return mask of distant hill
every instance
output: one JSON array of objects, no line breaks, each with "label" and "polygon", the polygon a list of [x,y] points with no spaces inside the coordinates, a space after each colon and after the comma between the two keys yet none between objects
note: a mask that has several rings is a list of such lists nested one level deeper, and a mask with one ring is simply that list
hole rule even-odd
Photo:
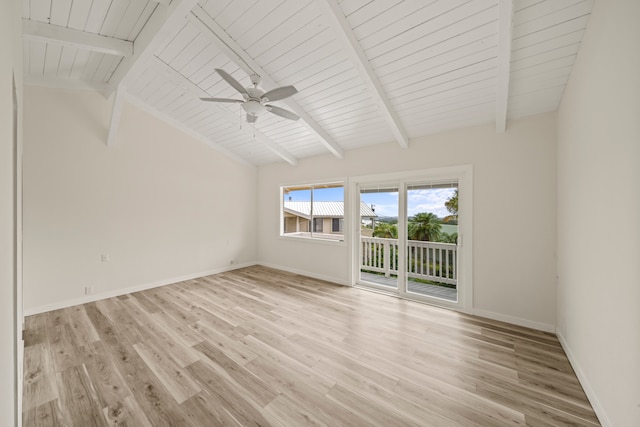
[{"label": "distant hill", "polygon": [[376,218],[376,222],[386,223],[393,224],[397,224],[398,220],[398,218],[397,217],[385,216],[380,216]]}]

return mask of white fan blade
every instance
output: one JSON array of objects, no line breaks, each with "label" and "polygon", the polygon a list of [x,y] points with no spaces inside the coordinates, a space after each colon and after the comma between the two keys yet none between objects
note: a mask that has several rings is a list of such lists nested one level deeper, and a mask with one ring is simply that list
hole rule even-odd
[{"label": "white fan blade", "polygon": [[199,98],[203,101],[212,102],[234,103],[242,103],[245,101],[241,100],[232,99],[222,98]]},{"label": "white fan blade", "polygon": [[285,118],[292,120],[298,120],[299,116],[294,113],[279,107],[271,105],[265,105],[266,108],[267,106],[267,111]]},{"label": "white fan blade", "polygon": [[281,100],[291,96],[298,92],[294,86],[284,86],[269,91],[262,95],[261,99],[265,102],[269,102]]},{"label": "white fan blade", "polygon": [[246,90],[238,81],[225,71],[221,69],[216,68],[215,71],[230,85],[240,93],[248,96],[248,94]]}]

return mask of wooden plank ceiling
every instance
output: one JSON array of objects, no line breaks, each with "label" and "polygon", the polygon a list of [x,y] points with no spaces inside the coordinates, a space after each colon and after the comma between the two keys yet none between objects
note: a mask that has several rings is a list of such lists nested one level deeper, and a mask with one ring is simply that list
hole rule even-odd
[{"label": "wooden plank ceiling", "polygon": [[[300,158],[329,153],[341,158],[346,150],[394,141],[402,147],[412,144],[410,139],[456,128],[495,122],[497,133],[509,128],[507,120],[556,110],[570,75],[594,0],[325,0],[23,0],[24,68],[25,84],[100,90],[113,99],[113,112],[108,142],[117,141],[119,114],[124,98],[141,105],[217,149],[254,166],[283,160],[295,165]],[[260,114],[256,124],[247,124],[240,104],[202,102],[199,97],[242,98],[214,70],[221,67],[246,87],[252,86],[249,74],[260,74],[263,90],[294,84],[299,93],[274,104],[299,114],[300,120],[292,121],[267,112]]]}]

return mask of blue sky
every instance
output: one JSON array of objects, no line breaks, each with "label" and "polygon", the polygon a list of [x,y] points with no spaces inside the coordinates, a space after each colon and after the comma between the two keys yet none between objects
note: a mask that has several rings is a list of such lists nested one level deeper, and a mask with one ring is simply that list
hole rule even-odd
[{"label": "blue sky", "polygon": [[[412,216],[421,212],[431,212],[442,218],[450,214],[444,204],[449,198],[453,196],[455,189],[451,188],[442,189],[442,188],[436,189],[409,190],[407,197],[408,216]],[[361,200],[370,205],[375,203],[375,210],[377,215],[382,216],[398,216],[398,193],[367,193],[361,195]]]},{"label": "blue sky", "polygon": [[[344,201],[344,192],[342,187],[338,188],[323,188],[314,190],[314,201]],[[291,201],[310,201],[310,190],[296,190],[284,195],[285,202],[291,198]]]},{"label": "blue sky", "polygon": [[[444,204],[455,192],[455,188],[438,188],[432,189],[409,190],[407,200],[409,217],[421,212],[431,212],[442,218],[450,214],[447,210]],[[398,216],[398,193],[367,193],[361,195],[361,200],[369,205],[374,204],[376,214],[380,216]],[[314,190],[314,201],[338,201],[344,198],[342,188],[330,188],[328,189],[318,189]],[[284,196],[286,201],[290,196],[292,201],[310,201],[310,193],[307,189],[300,191],[294,191]]]}]

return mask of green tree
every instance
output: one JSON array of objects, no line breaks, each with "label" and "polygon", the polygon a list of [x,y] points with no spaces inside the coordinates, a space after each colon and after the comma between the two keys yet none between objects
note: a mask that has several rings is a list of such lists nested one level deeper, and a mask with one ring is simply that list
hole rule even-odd
[{"label": "green tree", "polygon": [[450,234],[446,233],[442,232],[444,233],[441,233],[439,241],[443,243],[451,243],[455,244],[457,243],[458,233],[455,232]]},{"label": "green tree", "polygon": [[398,234],[397,226],[393,224],[387,223],[378,223],[373,233],[373,237],[390,238],[394,238],[393,239],[397,238]]},{"label": "green tree", "polygon": [[443,222],[447,222],[456,221],[457,223],[458,217],[458,189],[456,189],[454,195],[445,202],[445,206],[451,214],[443,219]]},{"label": "green tree", "polygon": [[435,214],[423,212],[424,213],[419,213],[409,219],[408,230],[409,238],[410,240],[429,241],[437,241],[441,231],[441,226],[440,221]]}]

